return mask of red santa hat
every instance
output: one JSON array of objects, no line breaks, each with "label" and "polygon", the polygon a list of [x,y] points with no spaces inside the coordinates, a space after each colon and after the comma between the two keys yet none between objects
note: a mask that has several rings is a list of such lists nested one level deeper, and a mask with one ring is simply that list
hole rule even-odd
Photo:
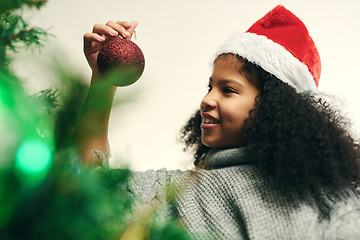
[{"label": "red santa hat", "polygon": [[222,44],[216,53],[216,57],[222,54],[230,53],[238,55],[245,58],[251,62],[260,66],[267,71],[296,89],[299,92],[316,90],[318,86],[321,70],[321,63],[318,51],[303,22],[291,12],[284,7],[279,5],[272,10],[254,24],[245,32],[237,32]]}]

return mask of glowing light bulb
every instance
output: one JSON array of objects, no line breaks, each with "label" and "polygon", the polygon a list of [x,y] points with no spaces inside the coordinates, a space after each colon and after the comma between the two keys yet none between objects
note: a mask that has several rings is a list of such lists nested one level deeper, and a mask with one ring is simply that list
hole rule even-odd
[{"label": "glowing light bulb", "polygon": [[30,139],[32,140],[27,140],[22,143],[18,149],[16,155],[16,165],[19,170],[24,173],[31,175],[42,175],[46,174],[51,165],[52,161],[52,156],[51,151],[47,145],[43,141],[38,140]]}]

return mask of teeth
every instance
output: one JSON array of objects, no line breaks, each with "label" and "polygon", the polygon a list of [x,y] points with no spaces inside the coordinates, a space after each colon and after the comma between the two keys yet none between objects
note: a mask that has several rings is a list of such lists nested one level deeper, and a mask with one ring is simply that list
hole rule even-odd
[{"label": "teeth", "polygon": [[202,121],[203,123],[207,123],[214,124],[219,123],[219,121],[213,119],[207,118],[203,118]]}]

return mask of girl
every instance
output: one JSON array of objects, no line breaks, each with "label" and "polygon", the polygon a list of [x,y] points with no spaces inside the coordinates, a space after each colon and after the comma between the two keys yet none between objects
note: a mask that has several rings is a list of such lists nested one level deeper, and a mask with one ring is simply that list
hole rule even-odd
[{"label": "girl", "polygon": [[[200,108],[182,129],[182,137],[186,147],[195,150],[195,171],[162,171],[133,172],[129,189],[139,200],[138,207],[143,210],[144,205],[162,206],[157,212],[157,218],[161,223],[174,216],[178,217],[192,239],[351,239],[360,238],[360,204],[356,193],[360,177],[359,146],[346,129],[348,122],[315,93],[320,77],[320,56],[304,24],[294,15],[282,6],[278,6],[256,22],[246,33],[236,33],[219,48],[215,58],[213,72],[209,79],[209,91],[200,104]],[[109,22],[105,25],[95,25],[93,31],[84,35],[84,51],[93,73],[90,90],[76,134],[76,143],[86,165],[106,164],[108,160],[107,127],[115,87],[105,84],[99,76],[96,64],[97,52],[108,39],[120,36],[130,38],[138,22]],[[168,207],[164,186],[168,192],[173,193],[174,207]],[[101,112],[93,106],[100,98],[105,103]]]}]

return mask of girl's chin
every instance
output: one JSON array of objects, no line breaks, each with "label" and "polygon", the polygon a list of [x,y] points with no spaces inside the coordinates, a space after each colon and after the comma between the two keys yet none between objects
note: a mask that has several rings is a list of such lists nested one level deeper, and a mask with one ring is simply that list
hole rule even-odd
[{"label": "girl's chin", "polygon": [[244,144],[224,144],[224,142],[215,141],[211,141],[208,139],[204,137],[202,137],[201,140],[202,144],[206,146],[206,147],[213,148],[234,148],[245,147]]},{"label": "girl's chin", "polygon": [[208,140],[209,139],[203,138],[201,139],[202,145],[203,143],[206,147],[213,148],[222,148],[225,146],[222,146],[216,142]]}]

